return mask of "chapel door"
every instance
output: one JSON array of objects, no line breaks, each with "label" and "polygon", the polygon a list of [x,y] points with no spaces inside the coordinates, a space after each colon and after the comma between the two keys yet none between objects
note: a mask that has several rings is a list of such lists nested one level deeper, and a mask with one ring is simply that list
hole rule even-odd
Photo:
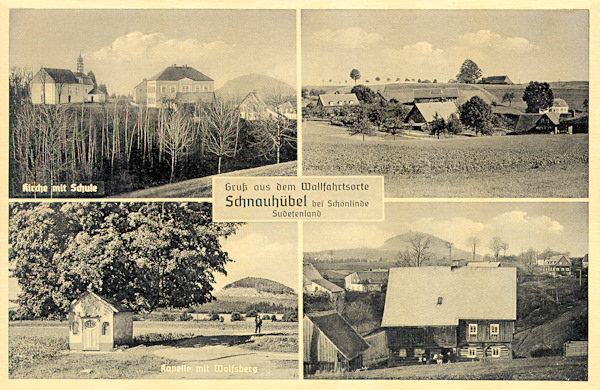
[{"label": "chapel door", "polygon": [[83,325],[83,350],[99,350],[99,319],[85,319]]}]

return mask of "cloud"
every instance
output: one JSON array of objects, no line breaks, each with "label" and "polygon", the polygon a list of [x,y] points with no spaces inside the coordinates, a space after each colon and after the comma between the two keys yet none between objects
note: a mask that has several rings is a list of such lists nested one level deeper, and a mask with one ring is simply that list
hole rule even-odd
[{"label": "cloud", "polygon": [[369,49],[377,46],[383,42],[383,37],[376,33],[370,33],[359,27],[353,27],[346,29],[336,30],[326,29],[313,33],[313,38],[316,43],[328,46],[333,46],[344,49]]},{"label": "cloud", "polygon": [[181,58],[197,59],[204,56],[212,56],[230,53],[236,46],[222,41],[208,42],[204,43],[194,39],[169,39],[166,35],[159,33],[143,34],[142,32],[136,31],[117,38],[109,45],[87,55],[91,60],[100,61],[131,62],[136,62],[146,60],[150,58],[154,61],[166,60],[172,62],[176,59]]},{"label": "cloud", "polygon": [[504,52],[508,51],[521,53],[531,51],[535,47],[526,38],[518,37],[503,37],[499,34],[493,32],[489,30],[480,30],[475,33],[467,33],[460,36],[459,40],[462,44],[458,45],[467,48],[475,48],[479,49],[488,48],[494,51]]}]

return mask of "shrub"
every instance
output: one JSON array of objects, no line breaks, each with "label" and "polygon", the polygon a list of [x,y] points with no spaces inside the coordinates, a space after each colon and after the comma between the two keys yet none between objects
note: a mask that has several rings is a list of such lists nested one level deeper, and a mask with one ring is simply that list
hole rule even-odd
[{"label": "shrub", "polygon": [[252,317],[257,317],[258,313],[257,314],[256,310],[249,310],[248,312],[247,310],[246,316],[247,318]]},{"label": "shrub", "polygon": [[275,314],[274,313],[271,317],[271,321],[276,322],[277,320],[277,318]]},{"label": "shrub", "polygon": [[297,312],[289,312],[283,315],[282,320],[284,322],[298,322],[298,316]]},{"label": "shrub", "polygon": [[219,319],[223,317],[220,317],[219,313],[215,312],[211,312],[210,314],[209,312],[209,320],[212,321],[216,321],[221,320]]},{"label": "shrub", "polygon": [[224,322],[224,317],[222,316],[220,316],[219,319],[220,322]]},{"label": "shrub", "polygon": [[180,321],[189,321],[193,319],[193,316],[190,314],[183,312],[185,313],[181,313],[178,319]]},{"label": "shrub", "polygon": [[235,312],[231,314],[230,320],[231,322],[238,321],[243,321],[245,320],[241,314],[237,312]]}]

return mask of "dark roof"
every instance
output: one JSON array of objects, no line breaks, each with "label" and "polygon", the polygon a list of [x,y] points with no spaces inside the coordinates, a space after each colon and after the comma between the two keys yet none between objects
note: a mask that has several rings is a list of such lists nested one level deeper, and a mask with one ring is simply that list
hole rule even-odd
[{"label": "dark roof", "polygon": [[308,263],[303,265],[303,274],[304,278],[309,280],[312,281],[318,279],[323,279],[323,277],[319,272],[314,266],[313,264]]},{"label": "dark roof", "polygon": [[517,132],[527,132],[534,128],[540,119],[545,116],[549,118],[554,125],[559,125],[559,120],[555,113],[551,113],[535,114],[531,114],[521,114],[517,123],[515,130]]},{"label": "dark roof", "polygon": [[106,95],[106,93],[104,91],[100,90],[96,87],[93,88],[93,89],[88,92],[88,94],[102,94]]},{"label": "dark roof", "polygon": [[508,77],[509,76],[491,76],[489,77],[483,77],[482,79],[482,83],[488,83],[501,82],[512,83]]},{"label": "dark roof", "polygon": [[357,275],[361,283],[385,283],[388,279],[388,272],[376,271],[357,271]]},{"label": "dark roof", "polygon": [[307,313],[306,315],[323,334],[328,339],[329,339],[345,358],[349,360],[353,359],[369,348],[368,343],[335,311]]},{"label": "dark roof", "polygon": [[116,312],[130,312],[131,310],[127,307],[120,303],[109,299],[97,293],[88,290],[88,291],[84,292],[80,297],[71,304],[71,309],[82,299],[86,296],[90,295],[103,302]]},{"label": "dark roof", "polygon": [[76,84],[80,82],[72,71],[67,69],[47,68],[42,68],[47,72],[54,82],[65,83],[72,83]]},{"label": "dark roof", "polygon": [[171,81],[177,81],[186,78],[188,78],[194,81],[213,81],[212,79],[202,73],[191,67],[185,66],[174,66],[176,65],[168,67],[148,80]]},{"label": "dark roof", "polygon": [[93,85],[93,81],[92,78],[84,73],[76,72],[78,73],[74,73],[75,76],[82,79],[82,83],[88,85]]}]

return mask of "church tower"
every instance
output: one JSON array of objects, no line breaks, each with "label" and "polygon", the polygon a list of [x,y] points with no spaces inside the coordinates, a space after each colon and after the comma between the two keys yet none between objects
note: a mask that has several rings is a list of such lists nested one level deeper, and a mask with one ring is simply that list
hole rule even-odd
[{"label": "church tower", "polygon": [[84,73],[84,66],[83,59],[81,53],[80,54],[77,60],[77,73]]}]

